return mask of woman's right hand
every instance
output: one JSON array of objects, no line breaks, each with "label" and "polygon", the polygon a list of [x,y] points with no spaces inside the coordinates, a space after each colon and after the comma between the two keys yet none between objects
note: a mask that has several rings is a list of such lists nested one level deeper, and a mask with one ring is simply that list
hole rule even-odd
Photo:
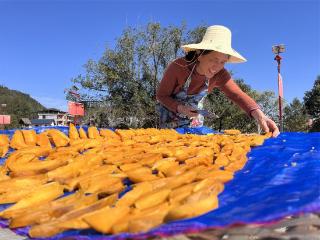
[{"label": "woman's right hand", "polygon": [[177,110],[177,112],[189,117],[189,118],[193,117],[197,117],[198,115],[197,111],[192,107],[187,105],[178,105]]}]

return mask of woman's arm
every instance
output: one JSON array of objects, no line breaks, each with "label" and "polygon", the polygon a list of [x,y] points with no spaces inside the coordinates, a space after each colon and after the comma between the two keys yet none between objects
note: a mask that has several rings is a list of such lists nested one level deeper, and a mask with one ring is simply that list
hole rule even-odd
[{"label": "woman's arm", "polygon": [[234,79],[230,79],[226,81],[226,83],[219,87],[219,88],[225,95],[242,109],[250,116],[252,111],[258,109],[260,109],[259,105],[248,95],[240,89],[240,87],[232,80]]},{"label": "woman's arm", "polygon": [[272,136],[275,137],[277,137],[280,133],[280,132],[275,122],[266,116],[264,114],[260,109],[256,109],[251,112],[252,117],[256,120],[264,132],[272,132]]},{"label": "woman's arm", "polygon": [[274,121],[267,117],[261,110],[259,106],[250,96],[243,92],[235,82],[231,79],[229,79],[224,85],[220,87],[220,90],[224,92],[226,96],[230,99],[246,112],[247,114],[255,119],[263,130],[263,131],[268,132],[272,131],[271,132],[273,133],[273,137],[275,137],[279,135],[279,130],[277,126]]},{"label": "woman's arm", "polygon": [[172,94],[173,94],[175,89],[178,85],[178,83],[179,73],[183,78],[183,73],[179,72],[181,70],[179,65],[172,63],[171,63],[166,70],[163,77],[157,90],[156,96],[158,101],[172,112],[177,113],[177,112],[189,117],[195,117],[199,114],[190,106],[184,104],[186,103],[182,103],[172,98]]}]

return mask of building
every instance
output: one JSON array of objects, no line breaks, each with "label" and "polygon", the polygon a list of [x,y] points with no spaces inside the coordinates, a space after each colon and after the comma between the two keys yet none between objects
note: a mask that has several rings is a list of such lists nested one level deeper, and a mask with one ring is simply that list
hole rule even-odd
[{"label": "building", "polygon": [[55,124],[54,120],[52,119],[32,119],[31,122],[32,126],[54,126]]},{"label": "building", "polygon": [[31,127],[32,124],[30,120],[28,119],[30,118],[21,118],[19,122],[20,125],[25,128],[27,127]]},{"label": "building", "polygon": [[[74,119],[73,115],[71,115],[68,113],[57,109],[51,108],[40,112],[38,112],[38,118],[37,120],[53,120],[53,125],[67,126],[71,121],[72,123]],[[48,122],[46,121],[42,122],[45,124],[48,124]],[[33,122],[33,120],[30,121]],[[50,124],[52,124],[51,122]],[[40,125],[40,122],[39,123]]]}]

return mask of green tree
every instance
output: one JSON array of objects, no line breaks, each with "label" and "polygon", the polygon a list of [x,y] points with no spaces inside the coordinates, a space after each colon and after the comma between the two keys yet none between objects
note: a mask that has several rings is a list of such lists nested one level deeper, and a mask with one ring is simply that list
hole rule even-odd
[{"label": "green tree", "polygon": [[307,112],[310,116],[312,118],[313,122],[312,129],[311,127],[310,131],[320,131],[320,76],[318,76],[314,83],[313,88],[309,91],[305,92],[304,101],[305,107]]},{"label": "green tree", "polygon": [[5,126],[6,129],[15,128],[20,128],[19,120],[22,118],[28,118],[30,119],[37,118],[37,112],[46,109],[41,104],[27,94],[23,93],[19,91],[9,89],[4,86],[0,86],[0,104],[5,104],[7,107],[0,107],[0,114],[11,115],[11,124]]},{"label": "green tree", "polygon": [[267,116],[272,119],[273,119],[277,124],[279,120],[278,111],[278,100],[273,91],[263,91],[263,92],[258,94],[258,95],[255,99],[256,101],[259,105],[261,109],[264,113]]},{"label": "green tree", "polygon": [[307,131],[307,125],[308,117],[306,113],[305,108],[302,102],[301,102],[296,98],[294,98],[292,102],[287,106],[284,109],[284,131],[295,132],[301,132]]},{"label": "green tree", "polygon": [[[241,109],[229,99],[218,89],[214,89],[212,93],[209,94],[205,102],[205,108],[210,112],[212,117],[206,119],[205,124],[206,125],[219,131],[226,129],[231,129],[235,128],[240,130],[243,132],[258,132],[258,127],[256,121],[250,117]],[[265,91],[260,93],[252,89],[250,85],[246,84],[243,79],[236,79],[235,81],[241,89],[251,97],[257,102],[264,113],[269,117],[273,119],[277,119],[277,101],[273,92],[269,91]]]},{"label": "green tree", "polygon": [[[164,71],[169,62],[182,54],[180,47],[190,35],[194,34],[204,28],[199,27],[192,31],[186,32],[185,23],[178,27],[174,26],[163,27],[158,23],[149,23],[146,27],[138,28],[129,28],[125,29],[121,37],[117,39],[117,43],[114,49],[107,48],[101,58],[97,61],[89,60],[85,66],[86,70],[86,75],[80,75],[72,80],[73,84],[78,88],[81,95],[81,100],[97,100],[101,102],[101,106],[108,115],[103,114],[103,119],[96,121],[102,124],[110,124],[110,126],[117,127],[118,123],[127,124],[127,127],[153,127],[157,126],[158,115],[156,109],[156,100],[155,93]],[[93,114],[99,110],[96,107],[96,110],[88,111],[90,115],[101,116],[101,114]],[[67,94],[68,99],[73,97]]]},{"label": "green tree", "polygon": [[308,130],[311,132],[320,132],[320,119],[318,118],[319,119],[314,119],[312,122],[311,128]]},{"label": "green tree", "polygon": [[309,115],[315,118],[319,118],[320,116],[320,76],[318,76],[314,83],[314,84],[313,88],[305,93],[304,100],[306,109]]},{"label": "green tree", "polygon": [[207,117],[205,121],[205,125],[219,131],[226,129],[230,129],[237,128],[244,132],[244,128],[250,120],[242,110],[237,106],[229,99],[218,89],[214,89],[207,97],[205,103],[205,108],[210,112],[213,117]]}]

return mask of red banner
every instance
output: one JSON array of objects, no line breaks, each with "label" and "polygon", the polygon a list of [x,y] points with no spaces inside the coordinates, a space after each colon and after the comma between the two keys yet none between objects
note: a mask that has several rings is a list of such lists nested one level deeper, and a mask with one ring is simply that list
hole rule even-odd
[{"label": "red banner", "polygon": [[283,88],[282,77],[280,73],[278,75],[278,85],[279,95],[282,99],[283,97]]},{"label": "red banner", "polygon": [[69,101],[68,104],[68,110],[69,114],[77,116],[84,116],[84,105],[81,103],[73,102]]},{"label": "red banner", "polygon": [[11,123],[11,116],[9,115],[0,115],[0,125],[6,125]]}]

